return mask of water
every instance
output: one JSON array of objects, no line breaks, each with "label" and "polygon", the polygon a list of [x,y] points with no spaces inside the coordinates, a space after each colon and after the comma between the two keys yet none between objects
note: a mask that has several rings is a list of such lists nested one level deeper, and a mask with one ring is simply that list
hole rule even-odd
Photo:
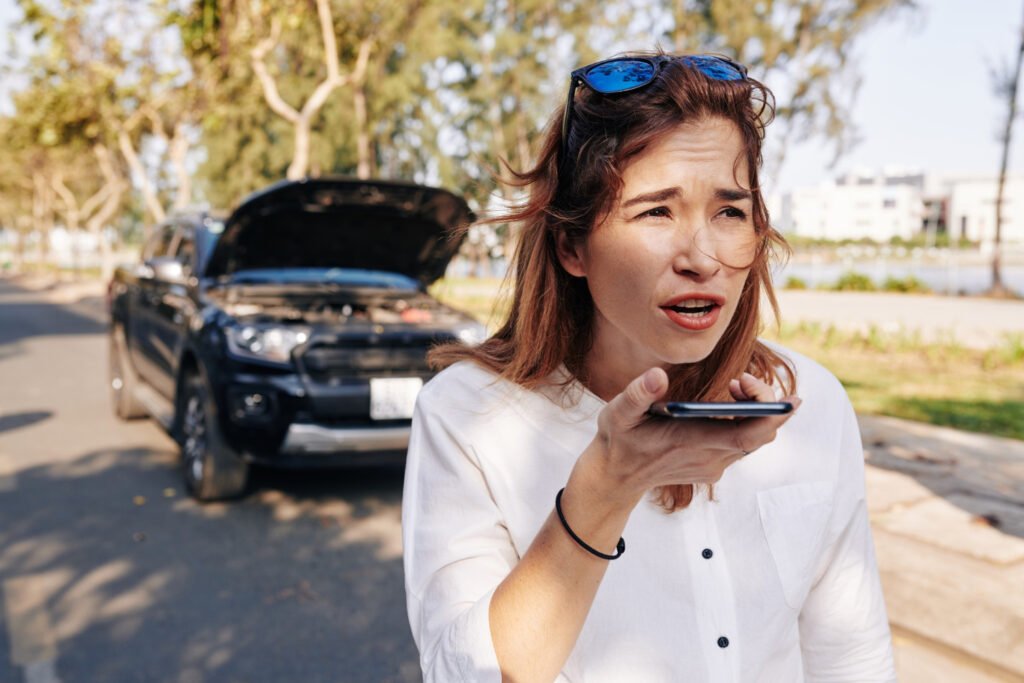
[{"label": "water", "polygon": [[[783,287],[788,277],[797,277],[803,280],[809,288],[832,285],[845,273],[852,271],[868,276],[879,288],[888,277],[902,279],[912,275],[937,293],[970,295],[979,294],[988,289],[992,284],[991,266],[987,264],[921,263],[877,259],[873,260],[820,263],[791,263],[774,273],[774,282]],[[1003,265],[1002,271],[1003,283],[1018,293],[1024,294],[1024,265]]]}]

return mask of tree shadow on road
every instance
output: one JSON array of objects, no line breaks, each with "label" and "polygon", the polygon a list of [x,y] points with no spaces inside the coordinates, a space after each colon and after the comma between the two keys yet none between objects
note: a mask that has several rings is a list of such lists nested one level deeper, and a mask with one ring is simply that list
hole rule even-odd
[{"label": "tree shadow on road", "polygon": [[[5,591],[31,584],[40,594],[57,642],[56,670],[63,680],[172,682],[239,681],[419,681],[418,657],[406,621],[399,534],[401,471],[396,469],[318,473],[260,473],[253,493],[238,502],[200,505],[182,494],[176,456],[170,449],[124,448],[89,452],[71,461],[16,472],[16,488],[0,493],[0,580]],[[10,622],[0,629],[0,651],[9,652],[11,634],[21,627]],[[20,680],[9,661],[0,661],[0,680]]]},{"label": "tree shadow on road", "polygon": [[52,411],[27,411],[29,412],[13,413],[0,415],[0,433],[14,430],[32,425],[50,418],[53,414]]},{"label": "tree shadow on road", "polygon": [[[927,492],[968,513],[970,523],[978,528],[991,527],[1004,534],[1024,538],[1024,451],[1024,444],[1017,441],[917,424],[913,422],[874,416],[860,416],[868,464],[910,477]],[[910,488],[902,494],[905,499],[894,498],[892,512],[899,515],[913,514],[914,503],[918,502]]]},{"label": "tree shadow on road", "polygon": [[[93,317],[79,313],[65,305],[45,302],[6,302],[0,295],[0,347],[11,345],[16,347],[25,341],[37,336],[105,334],[107,329],[107,324]],[[15,354],[0,348],[0,359]],[[13,320],[28,321],[28,324],[17,325],[12,323]]]}]

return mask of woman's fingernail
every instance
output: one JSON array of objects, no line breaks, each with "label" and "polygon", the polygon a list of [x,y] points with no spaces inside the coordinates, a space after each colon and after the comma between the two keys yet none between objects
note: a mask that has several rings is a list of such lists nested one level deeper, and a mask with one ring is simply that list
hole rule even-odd
[{"label": "woman's fingernail", "polygon": [[661,384],[660,379],[655,371],[650,370],[645,374],[643,382],[645,389],[650,393],[655,393],[660,388]]}]

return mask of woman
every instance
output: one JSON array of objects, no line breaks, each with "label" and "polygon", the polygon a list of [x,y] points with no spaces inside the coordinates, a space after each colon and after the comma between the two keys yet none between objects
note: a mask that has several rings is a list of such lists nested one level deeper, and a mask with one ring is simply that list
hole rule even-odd
[{"label": "woman", "polygon": [[[572,73],[568,104],[551,121],[537,166],[520,177],[531,194],[511,219],[522,222],[511,311],[503,327],[482,346],[439,348],[433,358],[444,370],[422,390],[413,424],[402,507],[408,610],[426,681],[878,681],[894,679],[889,633],[864,502],[863,458],[855,416],[836,378],[807,358],[757,340],[761,297],[775,306],[768,261],[773,247],[785,244],[770,225],[757,180],[764,127],[772,116],[771,93],[738,65],[719,57],[651,55],[610,59]],[[779,395],[799,409],[785,416],[732,420],[678,420],[648,416],[649,405],[660,400],[775,400]]]}]

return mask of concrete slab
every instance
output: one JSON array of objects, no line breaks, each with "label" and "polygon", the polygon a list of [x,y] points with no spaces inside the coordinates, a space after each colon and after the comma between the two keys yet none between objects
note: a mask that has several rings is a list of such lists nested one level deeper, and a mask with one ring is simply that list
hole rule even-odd
[{"label": "concrete slab", "polygon": [[1009,523],[1016,527],[1024,527],[1024,509],[996,501],[976,498],[965,494],[953,494],[945,498],[933,497],[873,515],[872,520],[875,526],[934,546],[996,564],[1007,565],[1024,561],[1024,540],[1002,531],[992,525]]},{"label": "concrete slab", "polygon": [[868,464],[908,474],[937,494],[943,494],[954,491],[963,491],[977,495],[1002,499],[1009,503],[1024,501],[1024,441],[967,432],[889,417],[862,415],[858,417]]},{"label": "concrete slab", "polygon": [[902,683],[934,683],[944,681],[954,681],[958,683],[1001,683],[1020,680],[1017,676],[1008,674],[939,644],[922,640],[911,634],[898,631],[893,634],[894,656],[898,681]]},{"label": "concrete slab", "polygon": [[874,520],[876,514],[887,511],[895,507],[910,505],[930,498],[934,495],[933,491],[906,474],[869,465],[865,467],[867,495],[867,503],[869,512]]},{"label": "concrete slab", "polygon": [[1024,680],[1024,590],[1024,563],[997,565],[960,552],[956,552],[874,525],[874,536],[880,572],[890,620],[893,626],[981,660],[994,670],[1003,672],[1013,680]]}]

